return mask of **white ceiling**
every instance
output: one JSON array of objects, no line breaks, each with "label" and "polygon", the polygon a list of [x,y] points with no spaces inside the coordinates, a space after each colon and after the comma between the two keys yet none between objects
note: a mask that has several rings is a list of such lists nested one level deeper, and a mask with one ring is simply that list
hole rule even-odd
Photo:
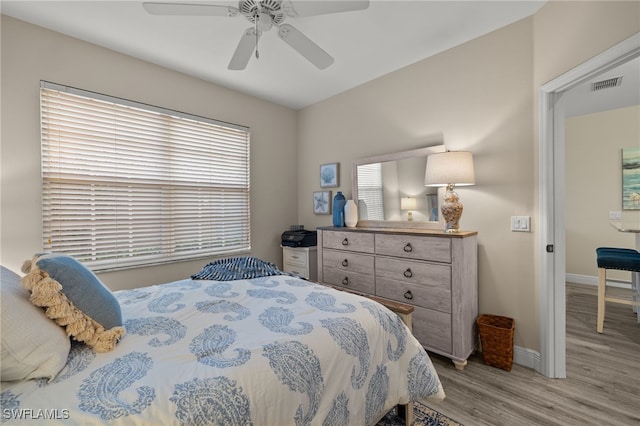
[{"label": "white ceiling", "polygon": [[[278,38],[275,28],[264,34],[259,42],[260,59],[252,58],[244,71],[230,71],[226,67],[244,30],[252,26],[244,17],[160,16],[148,14],[143,8],[142,1],[14,1],[1,0],[0,7],[3,14],[160,65],[190,75],[295,109],[299,109],[406,66],[531,15],[543,5],[544,0],[526,1],[426,1],[372,0],[367,10],[300,18],[287,18],[287,22],[301,31],[335,58],[335,63],[325,70],[319,70]],[[204,2],[192,0],[184,3],[237,5],[237,2],[222,1]]]}]

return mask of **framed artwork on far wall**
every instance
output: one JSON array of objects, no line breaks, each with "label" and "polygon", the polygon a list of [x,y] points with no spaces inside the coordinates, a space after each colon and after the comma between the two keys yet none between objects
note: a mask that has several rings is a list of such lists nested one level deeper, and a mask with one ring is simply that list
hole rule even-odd
[{"label": "framed artwork on far wall", "polygon": [[315,191],[313,194],[313,210],[315,214],[331,214],[331,191]]},{"label": "framed artwork on far wall", "polygon": [[622,149],[622,206],[623,210],[640,210],[640,147],[630,147]]},{"label": "framed artwork on far wall", "polygon": [[324,164],[320,166],[320,187],[324,188],[333,187],[339,187],[339,163],[330,163],[328,164]]}]

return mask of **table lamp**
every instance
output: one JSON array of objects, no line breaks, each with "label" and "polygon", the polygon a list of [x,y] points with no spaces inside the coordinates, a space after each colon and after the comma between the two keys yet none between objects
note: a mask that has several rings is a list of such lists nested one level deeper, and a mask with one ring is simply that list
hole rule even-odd
[{"label": "table lamp", "polygon": [[408,210],[407,217],[408,222],[413,220],[412,211],[417,209],[417,202],[416,198],[412,197],[402,197],[401,200],[401,210]]},{"label": "table lamp", "polygon": [[466,186],[475,184],[475,179],[472,152],[464,151],[447,151],[442,153],[432,154],[427,157],[425,176],[425,186],[446,186],[447,188],[441,208],[442,215],[446,222],[445,228],[445,232],[450,233],[459,232],[459,221],[463,211],[463,207],[459,200],[458,194],[454,190],[454,186]]}]

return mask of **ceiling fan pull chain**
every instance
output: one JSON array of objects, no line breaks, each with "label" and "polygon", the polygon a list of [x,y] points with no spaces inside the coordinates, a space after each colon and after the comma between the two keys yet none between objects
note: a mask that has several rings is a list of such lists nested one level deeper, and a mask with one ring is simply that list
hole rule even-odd
[{"label": "ceiling fan pull chain", "polygon": [[256,35],[256,46],[255,55],[256,59],[259,59],[258,42],[258,38],[259,39],[257,32]]},{"label": "ceiling fan pull chain", "polygon": [[255,55],[256,59],[259,59],[258,43],[259,39],[258,26],[259,14],[257,11],[254,16],[255,16]]}]

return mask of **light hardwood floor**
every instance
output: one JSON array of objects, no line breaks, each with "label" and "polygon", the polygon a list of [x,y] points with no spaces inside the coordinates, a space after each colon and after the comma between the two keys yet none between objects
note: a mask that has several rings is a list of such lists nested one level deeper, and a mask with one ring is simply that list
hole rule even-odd
[{"label": "light hardwood floor", "polygon": [[630,306],[608,303],[603,334],[596,333],[596,319],[597,299],[595,286],[567,284],[567,379],[548,379],[532,370],[515,364],[510,372],[484,365],[478,352],[473,355],[464,371],[456,371],[449,359],[431,354],[432,359],[441,378],[447,397],[442,403],[429,403],[430,406],[466,426],[485,425],[497,426],[546,425],[640,425],[640,325]]}]

